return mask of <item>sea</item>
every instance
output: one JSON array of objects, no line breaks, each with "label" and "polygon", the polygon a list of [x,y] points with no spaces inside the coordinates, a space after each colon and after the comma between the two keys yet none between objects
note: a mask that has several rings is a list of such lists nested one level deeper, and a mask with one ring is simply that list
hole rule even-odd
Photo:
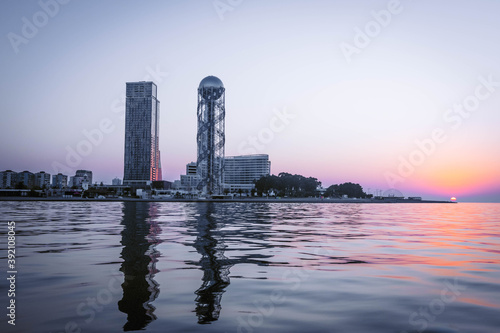
[{"label": "sea", "polygon": [[99,202],[1,201],[0,206],[0,254],[1,260],[0,303],[0,332],[114,332],[133,331],[156,332],[372,332],[487,333],[500,332],[500,204],[490,203],[397,203],[389,204],[341,203],[149,202]]}]

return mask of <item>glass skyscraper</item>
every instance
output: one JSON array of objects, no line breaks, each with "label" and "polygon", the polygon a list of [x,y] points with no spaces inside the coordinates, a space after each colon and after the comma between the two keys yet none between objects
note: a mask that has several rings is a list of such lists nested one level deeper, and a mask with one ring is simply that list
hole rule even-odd
[{"label": "glass skyscraper", "polygon": [[162,180],[159,145],[159,107],[160,103],[157,98],[157,87],[154,82],[126,82],[126,89],[125,139],[124,170],[123,185],[146,185],[153,181]]}]

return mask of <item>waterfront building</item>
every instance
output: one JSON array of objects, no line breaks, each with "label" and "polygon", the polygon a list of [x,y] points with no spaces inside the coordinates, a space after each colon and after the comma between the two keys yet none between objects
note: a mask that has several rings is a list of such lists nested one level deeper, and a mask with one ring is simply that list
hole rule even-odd
[{"label": "waterfront building", "polygon": [[200,182],[200,178],[197,173],[197,165],[195,162],[191,162],[186,165],[186,175],[180,175],[180,180],[175,180],[171,187],[179,190],[192,192],[194,191],[198,191],[198,186]]},{"label": "waterfront building", "polygon": [[56,174],[58,175],[53,175],[52,178],[52,186],[59,189],[67,187],[68,183],[68,176],[61,173]]},{"label": "waterfront building", "polygon": [[2,172],[0,172],[0,188],[15,188],[17,180],[17,173],[11,170],[6,170]]},{"label": "waterfront building", "polygon": [[31,188],[34,186],[35,182],[35,178],[33,173],[26,170],[17,174],[17,182],[22,184],[29,188]]},{"label": "waterfront building", "polygon": [[50,188],[50,184],[51,180],[50,177],[51,175],[43,171],[41,171],[39,172],[34,174],[35,186],[37,186],[41,188]]},{"label": "waterfront building", "polygon": [[83,179],[80,181],[80,185],[82,181],[87,181],[90,185],[91,183],[92,185],[93,175],[92,171],[88,170],[77,170],[75,174],[76,177],[80,177]]},{"label": "waterfront building", "polygon": [[115,177],[112,181],[112,185],[119,185],[117,186],[121,185],[121,179],[117,177]]},{"label": "waterfront building", "polygon": [[195,175],[189,174],[191,175],[181,175],[180,177],[181,189],[185,190],[190,191],[197,189],[198,183],[199,185],[200,180],[199,176],[195,174]]},{"label": "waterfront building", "polygon": [[197,166],[196,162],[191,162],[186,165],[186,175],[197,175]]},{"label": "waterfront building", "polygon": [[92,171],[88,170],[77,170],[75,174],[75,176],[70,177],[69,187],[75,186],[79,188],[82,188],[84,184],[92,184],[93,175]]},{"label": "waterfront building", "polygon": [[158,180],[160,181],[153,181],[151,186],[153,189],[164,190],[170,190],[172,187],[172,182],[163,180]]},{"label": "waterfront building", "polygon": [[184,190],[189,191],[197,190],[197,187],[200,182],[200,178],[197,173],[197,166],[196,162],[191,162],[186,165],[186,174],[184,175],[180,175],[180,189]]},{"label": "waterfront building", "polygon": [[177,190],[181,190],[182,188],[181,181],[179,180],[174,180],[171,186],[171,188]]},{"label": "waterfront building", "polygon": [[197,188],[207,195],[219,195],[223,192],[222,181],[224,166],[225,128],[225,89],[221,80],[214,76],[208,76],[201,81],[198,88],[198,98],[197,117],[198,121],[197,140],[197,173],[200,179]]},{"label": "waterfront building", "polygon": [[159,109],[160,103],[157,98],[157,87],[155,83],[142,81],[140,82],[126,82],[125,136],[124,171],[123,185],[128,185],[143,186],[150,185],[152,181],[157,181],[162,179],[160,170],[161,168],[159,146]]},{"label": "waterfront building", "polygon": [[264,176],[270,175],[270,166],[269,155],[265,154],[257,154],[253,155],[231,156],[225,157],[224,184],[224,188],[228,189],[232,192],[236,190],[252,190],[255,186],[254,182]]}]

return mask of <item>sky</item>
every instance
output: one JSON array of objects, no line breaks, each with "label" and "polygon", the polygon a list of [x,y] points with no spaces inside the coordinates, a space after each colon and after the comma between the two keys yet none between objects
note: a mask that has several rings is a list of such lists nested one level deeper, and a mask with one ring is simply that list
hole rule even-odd
[{"label": "sky", "polygon": [[455,195],[459,201],[500,201],[500,45],[498,36],[500,1],[430,0],[360,0],[356,1],[230,0],[157,1],[151,0],[40,0],[1,0],[0,5],[0,113],[0,170],[60,172],[73,176],[76,169],[92,169],[95,181],[109,183],[114,177],[123,178],[124,127],[124,95],[126,82],[155,81],[160,102],[160,146],[164,179],[172,181],[184,173],[186,164],[196,160],[196,127],[197,87],[204,76],[213,75],[221,79],[226,89],[226,156],[260,153],[270,155],[272,174],[287,172],[317,178],[326,186],[350,181],[361,184],[366,192],[400,191],[403,195],[446,200]]}]

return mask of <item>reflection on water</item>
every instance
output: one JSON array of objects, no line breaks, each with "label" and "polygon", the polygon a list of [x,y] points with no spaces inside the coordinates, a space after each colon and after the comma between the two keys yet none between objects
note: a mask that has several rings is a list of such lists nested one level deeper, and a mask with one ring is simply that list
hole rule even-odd
[{"label": "reflection on water", "polygon": [[[188,215],[194,218],[181,233],[195,237],[194,243],[185,245],[194,247],[201,256],[199,262],[186,261],[186,264],[197,266],[203,271],[202,284],[195,292],[196,312],[199,324],[208,324],[219,319],[222,306],[222,296],[230,283],[230,267],[241,264],[250,264],[258,266],[266,266],[273,264],[268,260],[273,256],[267,252],[273,247],[268,243],[272,224],[268,215],[269,205],[256,205],[253,211],[235,209],[233,207],[210,202],[193,204],[188,211]],[[256,215],[258,219],[259,229],[252,223],[246,224],[242,221],[255,219]],[[226,250],[233,252],[230,259],[225,254]],[[231,242],[235,246],[228,248],[227,242]],[[245,235],[244,240],[241,235]]]},{"label": "reflection on water", "polygon": [[198,323],[203,324],[209,323],[218,319],[221,308],[221,299],[226,287],[230,284],[229,273],[229,269],[232,265],[224,255],[225,246],[223,237],[220,232],[216,217],[213,216],[214,210],[214,203],[207,203],[197,206],[198,212],[196,229],[198,233],[194,246],[198,253],[202,255],[199,264],[203,272],[202,285],[196,292],[196,313],[198,317]]},{"label": "reflection on water", "polygon": [[[163,332],[167,329],[174,332],[373,332],[484,333],[497,332],[500,325],[500,204],[293,204],[271,203],[47,202],[1,202],[0,213],[3,219],[16,221],[16,242],[19,268],[16,302],[19,306],[19,323],[10,328],[0,319],[0,330],[8,332],[63,332],[68,323],[75,322],[84,333],[130,331]],[[86,316],[77,311],[89,299],[96,298],[102,303],[98,310],[85,305]],[[6,248],[7,228],[0,228],[0,250]],[[0,294],[9,288],[5,279],[0,281]],[[6,251],[0,251],[0,260],[6,260]],[[113,288],[109,287],[118,275],[120,280]],[[110,302],[100,296],[110,294]]]},{"label": "reflection on water", "polygon": [[143,202],[135,203],[125,202],[123,209],[123,219],[121,223],[124,227],[121,234],[122,238],[121,243],[123,247],[121,255],[123,262],[121,266],[121,271],[125,274],[125,279],[122,285],[123,291],[123,297],[118,303],[119,310],[127,314],[127,321],[123,328],[124,331],[129,331],[143,329],[151,322],[158,318],[154,314],[155,308],[152,304],[159,294],[159,284],[153,279],[157,271],[155,265],[159,254],[155,247],[159,241],[157,236],[162,232],[155,219],[156,209],[155,203]]}]

